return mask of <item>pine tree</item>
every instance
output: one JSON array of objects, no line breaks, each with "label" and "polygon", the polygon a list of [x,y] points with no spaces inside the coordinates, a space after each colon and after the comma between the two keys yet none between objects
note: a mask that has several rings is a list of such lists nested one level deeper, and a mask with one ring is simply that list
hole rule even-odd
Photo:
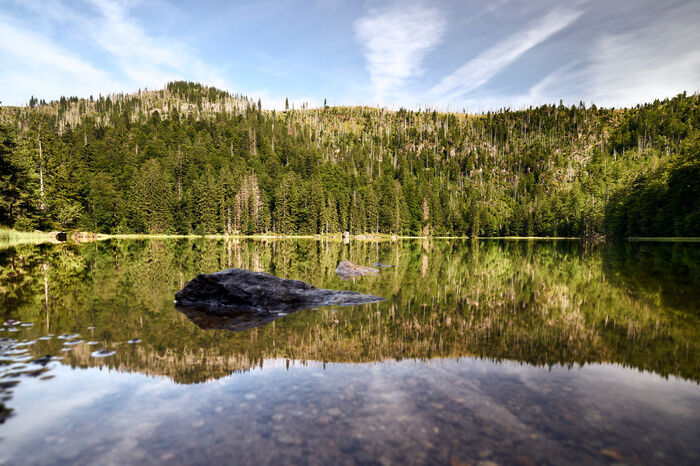
[{"label": "pine tree", "polygon": [[17,227],[19,229],[29,230],[36,226],[36,221],[34,215],[36,211],[37,187],[37,181],[32,169],[31,157],[27,153],[26,149],[18,146],[15,140],[14,132],[8,125],[0,125],[0,224]]},{"label": "pine tree", "polygon": [[130,225],[133,231],[153,233],[169,233],[173,220],[173,190],[158,161],[152,158],[144,163],[140,170],[135,175],[131,188],[130,208],[132,221]]}]

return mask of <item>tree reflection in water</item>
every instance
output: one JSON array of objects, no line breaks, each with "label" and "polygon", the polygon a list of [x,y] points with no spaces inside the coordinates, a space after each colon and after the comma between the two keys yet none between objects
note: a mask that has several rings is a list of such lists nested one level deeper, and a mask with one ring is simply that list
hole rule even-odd
[{"label": "tree reflection in water", "polygon": [[[65,357],[65,363],[78,366],[107,365],[121,370],[166,375],[181,383],[198,382],[256,366],[265,359],[283,358],[332,362],[362,362],[475,355],[495,360],[509,359],[539,365],[614,362],[644,370],[698,380],[697,295],[700,244],[595,245],[573,241],[522,242],[514,241],[459,241],[339,242],[315,240],[154,240],[113,240],[77,245],[24,245],[0,251],[0,304],[4,317],[37,324],[21,331],[22,338],[36,338],[42,335],[81,332],[85,340],[98,341],[100,346],[119,348],[115,356],[99,361],[89,356],[94,348],[78,343]],[[282,277],[302,280],[319,287],[354,290],[386,297],[386,302],[348,308],[306,310],[237,334],[200,328],[226,328],[226,323],[212,323],[202,315],[193,319],[198,326],[174,309],[173,294],[198,272],[211,272],[232,266],[264,271]],[[333,271],[341,259],[367,265],[380,261],[397,267],[382,269],[381,274],[342,282]],[[57,354],[62,343],[56,339],[38,342],[30,350],[33,355]],[[122,343],[139,336],[143,343],[128,348]]]}]

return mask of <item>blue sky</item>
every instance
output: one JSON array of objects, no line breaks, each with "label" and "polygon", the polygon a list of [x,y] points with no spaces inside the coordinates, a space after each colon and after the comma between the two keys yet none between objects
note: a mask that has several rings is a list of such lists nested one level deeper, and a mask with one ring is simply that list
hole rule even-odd
[{"label": "blue sky", "polygon": [[700,1],[598,0],[385,1],[341,0],[279,1],[71,0],[0,0],[0,101],[8,105],[25,104],[31,95],[50,100],[65,95],[84,96],[158,88],[175,79],[198,81],[262,100],[266,108],[282,108],[286,97],[297,106],[304,102],[317,107],[327,98],[330,105],[364,104],[477,112],[507,106],[514,108],[558,101],[615,106],[631,105],[700,89]]}]

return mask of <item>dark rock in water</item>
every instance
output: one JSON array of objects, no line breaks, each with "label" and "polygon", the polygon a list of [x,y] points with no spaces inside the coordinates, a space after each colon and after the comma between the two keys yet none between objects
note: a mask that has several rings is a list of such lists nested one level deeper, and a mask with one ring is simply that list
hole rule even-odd
[{"label": "dark rock in water", "polygon": [[336,273],[343,279],[347,279],[360,276],[376,274],[380,271],[376,268],[360,266],[349,261],[341,261],[338,265],[336,269]]},{"label": "dark rock in water", "polygon": [[316,306],[349,306],[381,301],[385,299],[352,291],[320,289],[301,281],[278,278],[265,273],[233,268],[210,274],[199,274],[175,295],[177,308],[202,328],[220,328],[236,331],[263,325],[292,312]]},{"label": "dark rock in water", "polygon": [[384,268],[388,268],[397,267],[394,265],[385,264],[381,262],[377,262],[373,264],[375,266],[373,267]]}]

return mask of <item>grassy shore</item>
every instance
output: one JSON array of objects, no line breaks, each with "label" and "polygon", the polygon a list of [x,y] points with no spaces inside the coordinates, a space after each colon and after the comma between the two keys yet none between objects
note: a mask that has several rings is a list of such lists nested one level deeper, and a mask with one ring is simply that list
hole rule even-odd
[{"label": "grassy shore", "polygon": [[24,232],[0,227],[0,248],[4,248],[25,243],[35,244],[47,242],[57,242],[55,235],[55,233],[37,232]]}]

